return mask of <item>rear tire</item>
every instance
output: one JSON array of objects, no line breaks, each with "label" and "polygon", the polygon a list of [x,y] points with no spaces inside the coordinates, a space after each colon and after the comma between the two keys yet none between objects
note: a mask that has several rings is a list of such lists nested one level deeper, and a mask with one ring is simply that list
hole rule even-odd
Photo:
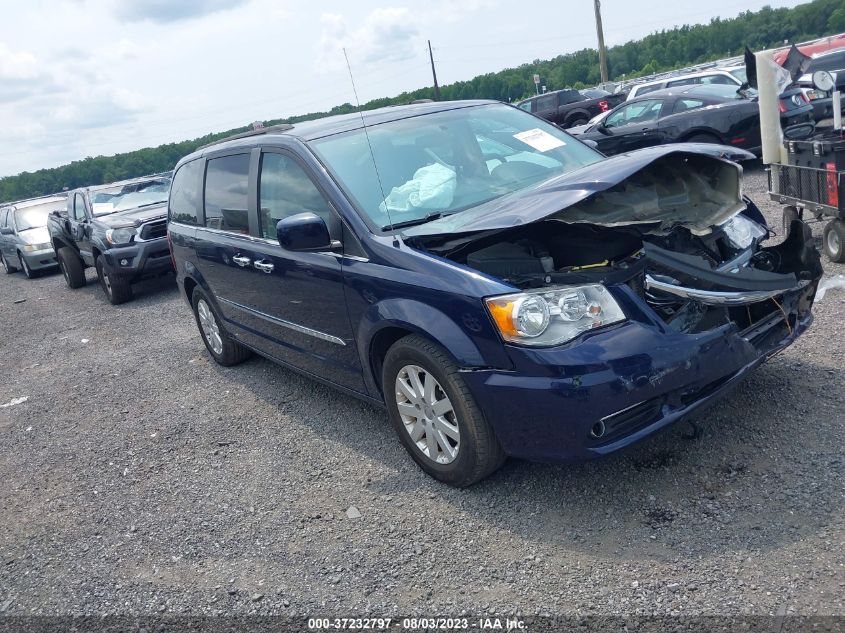
[{"label": "rear tire", "polygon": [[717,137],[711,134],[703,133],[695,134],[685,140],[684,142],[697,143],[722,144],[722,141]]},{"label": "rear tire", "polygon": [[18,256],[20,267],[27,279],[33,279],[36,275],[35,271],[32,270],[27,263],[24,257],[19,253]]},{"label": "rear tire", "polygon": [[411,335],[397,341],[388,351],[383,364],[382,387],[390,419],[403,445],[420,467],[433,478],[456,487],[467,487],[491,474],[503,464],[506,457],[491,427],[487,422],[460,374],[458,367],[441,347],[418,335]]},{"label": "rear tire", "polygon": [[784,236],[788,235],[791,226],[792,220],[800,219],[800,215],[796,207],[792,206],[784,206],[782,214],[782,227]]},{"label": "rear tire", "polygon": [[222,326],[222,320],[203,291],[198,286],[192,293],[192,305],[197,325],[206,348],[216,362],[223,366],[233,366],[242,363],[252,355],[251,350],[234,340]]},{"label": "rear tire", "polygon": [[59,248],[57,252],[57,256],[62,273],[69,288],[74,289],[82,287],[86,284],[84,269],[81,259],[72,248],[65,246]]},{"label": "rear tire", "polygon": [[0,263],[2,263],[3,268],[6,274],[12,274],[17,271],[16,267],[10,265],[6,259],[5,255],[0,252]]},{"label": "rear tire", "polygon": [[831,221],[825,226],[823,239],[824,249],[825,253],[832,262],[837,263],[841,263],[845,262],[845,222],[837,219]]},{"label": "rear tire", "polygon": [[119,305],[132,299],[133,295],[131,282],[126,278],[110,273],[105,263],[103,256],[99,255],[95,263],[99,281],[102,288],[107,298],[112,305]]}]

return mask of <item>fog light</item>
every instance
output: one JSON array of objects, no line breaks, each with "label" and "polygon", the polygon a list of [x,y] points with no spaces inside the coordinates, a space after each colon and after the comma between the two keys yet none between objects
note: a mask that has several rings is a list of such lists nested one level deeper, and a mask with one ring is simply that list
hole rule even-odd
[{"label": "fog light", "polygon": [[123,266],[127,266],[129,263],[130,262],[126,259],[121,259],[120,261],[120,265]]}]

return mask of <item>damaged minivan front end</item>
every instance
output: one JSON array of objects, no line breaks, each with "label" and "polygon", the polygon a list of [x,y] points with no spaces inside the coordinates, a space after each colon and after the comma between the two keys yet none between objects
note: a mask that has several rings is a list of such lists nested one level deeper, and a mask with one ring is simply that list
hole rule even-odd
[{"label": "damaged minivan front end", "polygon": [[507,454],[534,459],[579,459],[608,453],[647,436],[721,396],[752,369],[792,343],[812,322],[811,306],[823,270],[808,227],[796,219],[782,243],[767,246],[770,231],[755,204],[741,193],[742,168],[706,146],[657,147],[607,159],[463,211],[401,232],[404,242],[414,249],[455,263],[512,290],[483,297],[485,309],[505,348],[510,367],[464,367],[464,379]]}]

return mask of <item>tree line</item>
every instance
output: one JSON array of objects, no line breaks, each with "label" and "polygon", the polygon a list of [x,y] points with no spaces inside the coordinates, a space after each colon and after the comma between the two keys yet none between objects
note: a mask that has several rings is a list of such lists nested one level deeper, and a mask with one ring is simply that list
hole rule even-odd
[{"label": "tree line", "polygon": [[[845,31],[845,8],[841,0],[814,0],[798,7],[773,9],[767,6],[757,11],[746,11],[731,19],[714,18],[708,24],[688,25],[653,33],[641,39],[609,48],[607,54],[609,75],[617,81],[741,54],[747,45],[752,51],[781,46],[785,41],[798,42]],[[172,169],[181,157],[208,143],[248,129],[243,127],[186,141],[109,156],[90,157],[62,166],[0,178],[0,201],[18,200],[82,186],[100,184]],[[568,87],[579,88],[597,84],[600,80],[597,49],[584,49],[547,60],[539,60],[441,87],[441,100],[492,99],[507,102],[516,101],[534,93],[533,74],[540,74],[542,83],[550,90]],[[433,88],[426,87],[392,96],[375,99],[363,104],[362,109],[371,109],[434,97]],[[267,124],[292,123],[356,111],[353,105],[345,103],[325,112],[315,112],[266,122]]]}]

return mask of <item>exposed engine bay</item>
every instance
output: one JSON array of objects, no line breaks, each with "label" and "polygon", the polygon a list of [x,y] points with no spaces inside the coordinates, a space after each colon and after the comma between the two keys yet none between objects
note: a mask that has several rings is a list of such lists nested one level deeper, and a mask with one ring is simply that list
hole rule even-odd
[{"label": "exposed engine bay", "polygon": [[580,284],[627,285],[635,294],[644,299],[670,329],[690,334],[732,323],[744,332],[775,316],[789,323],[788,312],[801,314],[810,308],[816,282],[823,272],[808,226],[795,221],[786,241],[776,246],[762,247],[760,243],[768,237],[769,230],[750,217],[764,218],[749,199],[742,202],[745,213],[737,214],[699,236],[681,225],[668,230],[658,224],[634,224],[613,227],[569,222],[553,216],[524,226],[460,236],[413,237],[413,244],[524,289]]}]

